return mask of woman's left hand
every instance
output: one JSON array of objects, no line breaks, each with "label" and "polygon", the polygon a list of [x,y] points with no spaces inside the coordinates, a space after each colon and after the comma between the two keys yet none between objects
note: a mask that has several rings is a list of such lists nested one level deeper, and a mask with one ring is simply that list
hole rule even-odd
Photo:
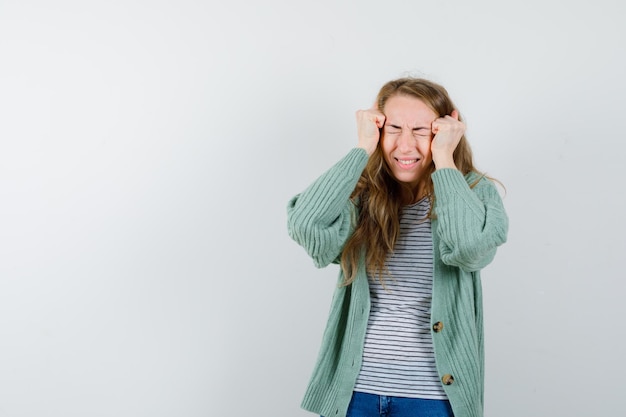
[{"label": "woman's left hand", "polygon": [[457,110],[453,110],[451,114],[439,118],[432,122],[432,131],[434,135],[431,145],[432,158],[437,169],[442,168],[456,168],[453,157],[453,153],[465,132],[466,127],[464,123],[459,120],[459,115]]}]

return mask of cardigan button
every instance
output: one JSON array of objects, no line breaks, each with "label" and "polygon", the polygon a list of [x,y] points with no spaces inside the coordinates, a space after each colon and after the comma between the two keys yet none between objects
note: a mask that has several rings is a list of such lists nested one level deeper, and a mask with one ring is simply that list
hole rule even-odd
[{"label": "cardigan button", "polygon": [[439,322],[434,323],[432,328],[433,328],[434,331],[438,333],[439,332],[443,329],[444,326],[442,322],[438,321]]},{"label": "cardigan button", "polygon": [[445,374],[442,378],[442,383],[445,385],[452,385],[454,381],[454,380],[453,376],[449,374]]}]

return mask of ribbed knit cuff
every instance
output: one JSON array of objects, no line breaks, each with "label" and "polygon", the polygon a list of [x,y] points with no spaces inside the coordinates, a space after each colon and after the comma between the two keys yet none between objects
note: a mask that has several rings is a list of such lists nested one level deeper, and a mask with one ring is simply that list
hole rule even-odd
[{"label": "ribbed knit cuff", "polygon": [[431,176],[436,194],[437,193],[441,193],[456,192],[460,190],[467,190],[468,185],[463,175],[459,170],[452,168],[443,168],[435,171]]},{"label": "ribbed knit cuff", "polygon": [[340,162],[341,165],[352,166],[356,166],[356,169],[362,171],[368,160],[369,156],[365,150],[361,148],[356,147],[351,149],[348,153]]},{"label": "ribbed knit cuff", "polygon": [[[332,167],[315,181],[307,190],[307,196],[315,201],[311,206],[317,210],[319,207],[330,206],[337,203],[342,209],[345,202],[354,189],[357,182],[369,158],[366,151],[360,148],[353,148],[340,160]],[[328,213],[333,218],[338,214],[332,211]]]}]

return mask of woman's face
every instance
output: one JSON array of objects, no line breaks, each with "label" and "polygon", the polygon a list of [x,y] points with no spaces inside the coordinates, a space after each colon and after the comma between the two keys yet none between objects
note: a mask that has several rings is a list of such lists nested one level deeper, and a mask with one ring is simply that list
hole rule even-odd
[{"label": "woman's face", "polygon": [[413,189],[422,185],[426,179],[428,168],[432,161],[431,149],[432,133],[432,122],[438,118],[437,114],[422,101],[416,98],[404,95],[396,95],[388,99],[383,110],[386,117],[381,140],[381,146],[384,157],[393,175],[397,181],[407,184]]}]

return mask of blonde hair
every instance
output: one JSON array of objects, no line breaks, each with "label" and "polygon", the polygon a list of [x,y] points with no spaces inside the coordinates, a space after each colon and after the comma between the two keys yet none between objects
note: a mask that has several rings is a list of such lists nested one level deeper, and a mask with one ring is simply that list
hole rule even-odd
[{"label": "blonde hair", "polygon": [[[414,197],[419,194],[429,196],[431,204],[431,217],[434,204],[433,184],[430,176],[436,170],[433,162],[427,169],[424,190],[410,189],[396,180],[383,156],[379,140],[377,148],[370,158],[352,194],[352,200],[357,206],[359,212],[355,229],[344,247],[340,261],[344,272],[344,285],[349,285],[356,277],[360,259],[364,252],[366,268],[377,276],[382,283],[386,258],[392,252],[399,234],[400,214],[407,195]],[[417,98],[426,104],[440,117],[451,114],[455,107],[444,87],[425,79],[407,77],[388,82],[380,90],[377,97],[377,106],[379,111],[384,112],[385,105],[389,98],[400,95]],[[474,166],[470,147],[464,135],[454,152],[453,156],[456,166],[462,173],[477,172]]]}]

